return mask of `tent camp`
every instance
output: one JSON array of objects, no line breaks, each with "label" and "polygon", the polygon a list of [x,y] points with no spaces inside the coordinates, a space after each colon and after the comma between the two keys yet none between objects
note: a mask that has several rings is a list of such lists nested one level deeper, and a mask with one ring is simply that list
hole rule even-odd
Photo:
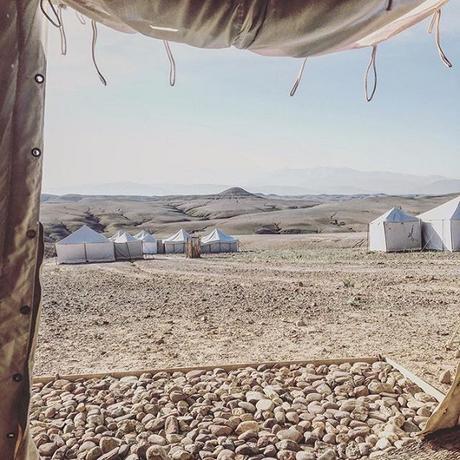
[{"label": "tent camp", "polygon": [[91,229],[90,227],[84,225],[62,240],[56,243],[57,262],[61,264],[74,264],[90,262],[107,262],[115,260],[114,251],[114,244],[103,235]]},{"label": "tent camp", "polygon": [[368,244],[369,242],[368,250],[373,251],[394,252],[414,250],[421,250],[421,231],[419,219],[406,213],[398,208],[393,208],[388,211],[370,223],[368,233],[369,237]]},{"label": "tent camp", "polygon": [[216,228],[209,234],[201,238],[201,252],[204,253],[232,252],[238,252],[238,240],[229,235],[228,235],[221,230]]},{"label": "tent camp", "polygon": [[165,253],[185,253],[186,243],[191,240],[191,235],[183,229],[180,229],[177,233],[164,240],[163,239],[164,249]]},{"label": "tent camp", "polygon": [[142,241],[136,239],[126,231],[113,240],[115,251],[115,256],[116,260],[130,260],[143,258]]},{"label": "tent camp", "polygon": [[[167,41],[174,41],[204,48],[222,48],[234,46],[268,56],[280,55],[304,58],[362,47],[369,47],[370,62],[365,73],[376,72],[376,51],[379,44],[433,15],[437,50],[446,66],[450,64],[441,48],[439,29],[440,10],[447,0],[294,0],[281,2],[229,0],[159,0],[155,1],[137,0],[108,1],[104,0],[11,0],[2,2],[0,20],[0,168],[0,289],[1,308],[0,335],[0,360],[2,397],[0,401],[0,451],[3,460],[38,460],[38,452],[31,439],[28,419],[33,362],[39,317],[41,292],[39,275],[43,257],[43,228],[39,222],[40,198],[44,150],[44,114],[47,73],[46,45],[47,27],[50,23],[59,28],[61,37],[66,37],[58,15],[49,5],[63,5],[84,15],[92,22],[85,30],[92,34],[92,55],[96,73],[104,84],[106,83],[96,63],[97,24],[101,23],[120,32],[138,32],[164,41],[171,67],[170,83],[174,84],[175,66]],[[460,371],[451,391],[427,424],[426,430],[430,432],[457,425],[460,413],[460,397],[457,390],[460,378]],[[293,89],[299,85],[305,60],[303,58]],[[374,84],[370,89],[369,100],[375,91]],[[48,132],[53,134],[54,128],[50,126]],[[76,68],[75,79],[80,78]]]},{"label": "tent camp", "polygon": [[157,252],[157,241],[155,237],[151,234],[147,232],[144,230],[141,231],[133,237],[142,242],[143,254],[145,255],[156,254]]},{"label": "tent camp", "polygon": [[421,220],[423,247],[424,249],[444,251],[460,251],[460,196],[455,198],[435,208],[417,216]]}]

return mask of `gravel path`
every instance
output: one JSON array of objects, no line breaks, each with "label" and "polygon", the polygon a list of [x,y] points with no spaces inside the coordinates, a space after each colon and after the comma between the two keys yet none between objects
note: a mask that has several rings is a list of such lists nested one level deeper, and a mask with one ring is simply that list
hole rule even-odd
[{"label": "gravel path", "polygon": [[31,412],[31,433],[43,459],[128,460],[190,460],[194,459],[241,460],[306,460],[371,459],[406,445],[421,430],[437,403],[385,362],[359,363],[334,365],[276,366],[262,365],[257,368],[247,368],[228,371],[218,368],[208,371],[146,373],[138,377],[90,379],[72,382],[58,378],[46,384],[34,384]]}]

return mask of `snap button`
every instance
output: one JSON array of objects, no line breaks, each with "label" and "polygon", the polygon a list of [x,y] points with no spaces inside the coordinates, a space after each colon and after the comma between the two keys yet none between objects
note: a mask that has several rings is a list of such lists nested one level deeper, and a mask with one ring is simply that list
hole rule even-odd
[{"label": "snap button", "polygon": [[33,148],[31,151],[32,156],[36,158],[40,157],[42,152],[41,151],[39,148]]},{"label": "snap button", "polygon": [[30,314],[31,310],[31,309],[28,305],[24,305],[20,307],[20,313],[24,315],[26,315]]}]

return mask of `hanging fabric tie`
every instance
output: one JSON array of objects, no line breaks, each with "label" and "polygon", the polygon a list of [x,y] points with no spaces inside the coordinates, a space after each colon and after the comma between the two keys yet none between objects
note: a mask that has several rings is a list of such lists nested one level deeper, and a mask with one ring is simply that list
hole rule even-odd
[{"label": "hanging fabric tie", "polygon": [[[61,26],[61,23],[59,17],[59,16],[51,0],[45,0],[40,0],[40,8],[41,10],[44,15],[52,25],[58,28],[62,27]],[[51,9],[53,13],[54,17],[54,19],[49,15],[44,4],[46,2],[44,1],[48,1],[47,2]]]},{"label": "hanging fabric tie", "polygon": [[97,26],[95,21],[91,19],[92,33],[92,59],[94,66],[101,81],[104,86],[108,85],[106,80],[99,69],[99,68],[97,64],[95,54],[95,50],[97,39]]},{"label": "hanging fabric tie", "polygon": [[431,21],[428,31],[431,34],[435,28],[435,40],[439,56],[446,67],[451,68],[454,66],[449,59],[448,59],[443,50],[440,41],[440,27],[441,13],[441,9],[438,9],[434,14]]},{"label": "hanging fabric tie", "polygon": [[83,15],[77,11],[75,9],[75,13],[78,20],[82,25],[86,25],[86,21]]},{"label": "hanging fabric tie", "polygon": [[299,86],[302,79],[303,74],[306,63],[308,58],[305,58],[300,68],[299,72],[295,81],[291,89],[290,94],[291,97],[294,96]]},{"label": "hanging fabric tie", "polygon": [[59,30],[60,34],[61,44],[61,54],[66,56],[67,52],[67,42],[62,13],[62,11],[64,7],[61,3],[58,7],[58,16],[60,24]]},{"label": "hanging fabric tie", "polygon": [[175,84],[176,76],[176,66],[174,58],[168,41],[164,40],[163,39],[163,43],[170,63],[169,83],[172,88]]},{"label": "hanging fabric tie", "polygon": [[[365,75],[364,83],[365,89],[365,95],[367,102],[371,102],[376,92],[377,86],[377,80],[376,57],[377,47],[375,44],[372,48],[371,56]],[[373,84],[372,89],[369,93],[369,75],[372,68],[373,74]]]},{"label": "hanging fabric tie", "polygon": [[391,11],[392,9],[393,4],[393,0],[388,0],[387,5],[386,11],[387,9],[387,11]]}]

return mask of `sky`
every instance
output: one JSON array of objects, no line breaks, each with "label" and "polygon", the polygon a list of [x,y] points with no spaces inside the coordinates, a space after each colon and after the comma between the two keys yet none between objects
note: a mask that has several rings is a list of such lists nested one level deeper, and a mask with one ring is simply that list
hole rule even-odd
[{"label": "sky", "polygon": [[107,87],[101,85],[91,61],[91,27],[79,23],[72,11],[63,12],[69,51],[65,57],[60,54],[59,31],[49,27],[45,136],[44,192],[59,189],[77,190],[85,185],[126,181],[144,184],[166,183],[195,184],[240,184],[277,171],[318,167],[339,167],[460,178],[460,39],[460,2],[453,0],[444,7],[441,26],[443,47],[455,66],[449,70],[441,64],[426,22],[379,46],[377,56],[378,86],[375,98],[371,103],[364,102],[363,76],[371,50],[365,49],[312,58],[307,63],[302,81],[295,97],[288,96],[302,61],[298,59],[262,57],[247,51],[233,49],[205,50],[172,43],[171,47],[177,64],[177,78],[175,87],[168,86],[169,62],[161,42],[140,35],[121,34],[100,25],[96,51],[98,64],[108,81]]}]

